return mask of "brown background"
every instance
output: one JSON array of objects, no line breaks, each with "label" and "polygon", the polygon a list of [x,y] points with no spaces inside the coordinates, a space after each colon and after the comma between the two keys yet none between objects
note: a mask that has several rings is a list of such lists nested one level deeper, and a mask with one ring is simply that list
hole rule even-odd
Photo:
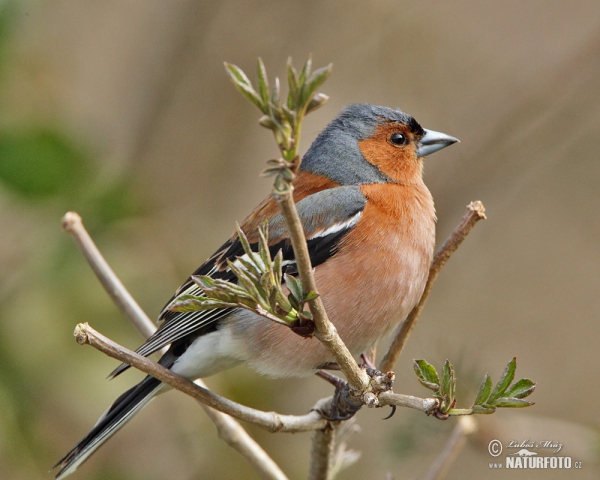
[{"label": "brown background", "polygon": [[[537,381],[536,407],[477,418],[481,429],[452,466],[447,478],[597,478],[599,293],[600,67],[600,4],[596,1],[413,2],[303,1],[42,1],[16,3],[2,77],[0,127],[9,131],[51,125],[74,143],[88,169],[55,195],[31,200],[0,183],[0,354],[0,470],[6,478],[49,478],[48,468],[90,428],[104,408],[140,375],[131,372],[110,383],[103,379],[117,363],[90,349],[76,346],[70,332],[82,320],[127,346],[136,347],[141,340],[109,301],[69,239],[60,229],[60,218],[69,208],[80,212],[110,263],[146,311],[153,317],[182,280],[215,249],[269,189],[269,181],[257,177],[266,160],[278,154],[269,133],[256,124],[258,112],[236,92],[224,74],[223,61],[233,62],[253,74],[256,58],[261,55],[270,73],[282,76],[288,54],[299,64],[312,51],[317,67],[333,61],[334,73],[323,89],[332,99],[305,123],[303,150],[345,103],[366,102],[403,108],[426,127],[460,137],[461,143],[426,159],[426,180],[437,202],[439,244],[449,234],[471,200],[482,199],[490,219],[478,225],[444,271],[398,366],[395,391],[425,396],[411,369],[411,358],[425,358],[438,366],[449,357],[459,376],[459,404],[467,407],[485,371],[496,379],[512,355],[518,358],[517,374]],[[158,399],[95,455],[74,479],[257,478],[244,459],[218,441],[213,428],[194,402],[174,392]],[[411,411],[399,411],[394,418],[382,423],[386,410],[360,412],[361,433],[352,437],[350,447],[363,452],[359,462],[340,478],[422,478],[450,433],[455,421],[441,422]],[[208,380],[217,392],[260,409],[300,414],[331,390],[318,379],[269,381],[240,368]],[[551,440],[564,444],[563,453],[583,462],[583,471],[497,472],[488,469],[487,443],[495,437],[502,441]],[[309,435],[273,435],[249,428],[291,478],[306,477]]]}]

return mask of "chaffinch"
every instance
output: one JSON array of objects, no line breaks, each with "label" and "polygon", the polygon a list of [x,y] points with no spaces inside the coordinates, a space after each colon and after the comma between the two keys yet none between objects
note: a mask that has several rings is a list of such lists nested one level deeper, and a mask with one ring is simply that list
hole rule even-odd
[{"label": "chaffinch", "polygon": [[[294,198],[304,229],[317,284],[329,317],[351,352],[357,356],[389,333],[405,318],[421,297],[434,251],[435,229],[435,211],[432,196],[422,180],[423,157],[459,141],[454,137],[422,128],[413,117],[399,110],[364,104],[346,106],[318,136],[305,155],[294,181]],[[171,345],[158,363],[189,379],[210,376],[244,362],[260,373],[272,377],[299,377],[311,375],[334,359],[317,339],[301,337],[286,327],[242,309],[222,309],[175,313],[169,309],[180,295],[199,295],[200,289],[189,277],[159,314],[160,328],[136,351],[145,356]],[[56,464],[61,468],[56,478],[61,479],[70,474],[158,393],[168,388],[158,380],[149,376],[117,399],[88,434]],[[240,226],[252,244],[257,245],[257,230],[266,218],[269,225],[269,244],[273,256],[280,248],[283,253],[283,269],[289,274],[295,274],[295,260],[282,216],[273,197],[269,195]],[[225,262],[245,253],[235,234],[193,274],[237,281]],[[112,373],[117,375],[129,367],[122,365]]]}]

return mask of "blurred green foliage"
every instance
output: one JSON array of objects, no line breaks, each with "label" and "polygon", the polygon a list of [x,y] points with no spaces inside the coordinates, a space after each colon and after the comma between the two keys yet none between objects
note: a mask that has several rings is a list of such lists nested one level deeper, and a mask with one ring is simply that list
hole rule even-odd
[{"label": "blurred green foliage", "polygon": [[[111,227],[120,221],[143,213],[141,197],[133,179],[126,171],[116,175],[100,175],[103,167],[86,146],[58,125],[27,117],[15,122],[1,105],[6,103],[5,73],[11,65],[10,41],[18,15],[23,13],[18,2],[0,2],[0,202],[20,211],[19,221],[36,227],[25,231],[34,231],[35,238],[23,238],[16,247],[15,271],[5,271],[0,287],[0,370],[0,448],[3,452],[0,463],[3,478],[45,478],[56,453],[52,443],[48,441],[47,412],[67,408],[51,392],[52,384],[60,379],[60,375],[50,379],[36,365],[51,365],[63,356],[56,341],[65,342],[74,317],[85,315],[87,319],[107,317],[107,308],[89,312],[90,291],[77,279],[87,268],[69,237],[60,230],[60,218],[68,209],[75,209],[84,215],[89,229],[110,235]],[[100,480],[134,478],[134,474],[124,472],[113,466],[105,465],[97,469],[89,478]],[[31,338],[18,327],[25,325],[25,330],[39,328],[44,338]],[[25,255],[18,255],[21,247]],[[102,296],[100,288],[96,293]]]},{"label": "blurred green foliage", "polygon": [[68,140],[64,134],[56,130],[44,128],[38,130],[19,132],[0,131],[0,179],[5,186],[27,198],[41,200],[49,196],[63,195],[68,197],[81,186],[81,180],[88,176],[89,163],[83,154]]}]

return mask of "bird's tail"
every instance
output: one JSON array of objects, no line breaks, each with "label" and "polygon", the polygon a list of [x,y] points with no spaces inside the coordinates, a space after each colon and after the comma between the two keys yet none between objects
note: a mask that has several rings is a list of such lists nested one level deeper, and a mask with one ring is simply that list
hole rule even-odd
[{"label": "bird's tail", "polygon": [[154,396],[161,389],[162,383],[153,377],[148,376],[141,382],[121,395],[101,417],[91,431],[72,448],[53,468],[61,468],[54,479],[61,480],[72,473],[107,440],[151,400]]}]

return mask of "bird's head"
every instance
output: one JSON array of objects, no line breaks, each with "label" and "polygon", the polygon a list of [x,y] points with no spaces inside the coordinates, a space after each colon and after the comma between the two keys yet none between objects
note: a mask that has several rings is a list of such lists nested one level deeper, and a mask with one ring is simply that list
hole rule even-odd
[{"label": "bird's head", "polygon": [[377,183],[391,183],[412,184],[422,181],[422,158],[459,140],[448,135],[422,128],[414,118],[404,112],[385,107],[365,104],[354,104],[343,108],[339,115],[321,132],[303,158],[301,169],[316,174],[325,176],[341,185],[355,185]]}]

